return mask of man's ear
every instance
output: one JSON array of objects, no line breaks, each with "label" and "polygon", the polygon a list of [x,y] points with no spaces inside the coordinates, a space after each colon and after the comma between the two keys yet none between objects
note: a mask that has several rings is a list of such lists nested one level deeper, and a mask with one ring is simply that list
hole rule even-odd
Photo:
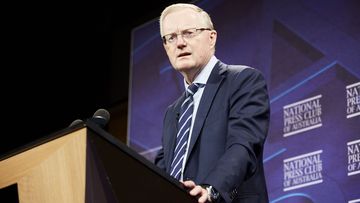
[{"label": "man's ear", "polygon": [[217,32],[215,30],[211,30],[210,37],[211,45],[212,47],[215,46],[217,38]]}]

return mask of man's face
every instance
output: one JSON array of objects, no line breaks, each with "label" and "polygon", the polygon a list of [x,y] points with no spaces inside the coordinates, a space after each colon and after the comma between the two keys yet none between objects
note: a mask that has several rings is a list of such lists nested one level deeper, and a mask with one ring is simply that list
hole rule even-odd
[{"label": "man's face", "polygon": [[164,47],[171,63],[174,68],[179,71],[186,74],[187,73],[195,72],[206,65],[213,53],[216,40],[216,31],[212,30],[197,30],[191,37],[185,36],[189,33],[186,30],[194,28],[199,29],[204,28],[208,28],[201,20],[200,15],[194,11],[190,9],[184,9],[186,10],[176,11],[167,15],[163,21],[163,31],[164,35],[176,33],[178,35],[172,35],[174,39],[172,43],[164,43]]}]

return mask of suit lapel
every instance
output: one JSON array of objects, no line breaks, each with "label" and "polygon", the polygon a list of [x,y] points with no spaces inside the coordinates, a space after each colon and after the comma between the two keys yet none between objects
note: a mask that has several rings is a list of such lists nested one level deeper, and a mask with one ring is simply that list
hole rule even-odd
[{"label": "suit lapel", "polygon": [[212,104],[212,102],[221,83],[224,78],[223,73],[225,72],[226,68],[225,64],[224,64],[219,61],[215,66],[212,71],[205,87],[197,112],[196,117],[191,136],[189,151],[187,155],[187,157],[189,157],[195,144],[197,139],[198,139],[201,129],[203,128],[204,122],[206,118],[210,108]]}]

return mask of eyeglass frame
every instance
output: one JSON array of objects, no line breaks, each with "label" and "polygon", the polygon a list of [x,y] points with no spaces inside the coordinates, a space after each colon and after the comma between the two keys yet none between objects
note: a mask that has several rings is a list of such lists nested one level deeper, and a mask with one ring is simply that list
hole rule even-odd
[{"label": "eyeglass frame", "polygon": [[[182,39],[190,39],[196,36],[201,33],[201,32],[206,30],[210,31],[213,29],[209,28],[190,28],[183,30],[179,32],[176,32],[165,35],[162,38],[164,44],[172,44],[177,42],[178,36],[179,35],[180,35],[184,38]],[[169,37],[174,37],[174,41],[173,42],[169,42],[169,39],[166,39]],[[194,30],[196,31],[189,33],[187,33],[185,32],[190,30]],[[189,36],[186,36],[186,34],[189,34]]]}]

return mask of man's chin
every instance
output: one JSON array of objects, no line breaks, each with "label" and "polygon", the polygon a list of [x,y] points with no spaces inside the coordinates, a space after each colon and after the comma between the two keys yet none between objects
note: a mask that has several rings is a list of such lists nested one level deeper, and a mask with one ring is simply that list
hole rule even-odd
[{"label": "man's chin", "polygon": [[184,62],[186,61],[181,61],[177,63],[176,66],[177,68],[176,69],[180,71],[188,70],[192,68],[194,65],[194,64],[188,61]]},{"label": "man's chin", "polygon": [[193,66],[188,65],[184,65],[182,66],[177,66],[176,70],[180,72],[187,72],[192,69],[191,67]]}]

